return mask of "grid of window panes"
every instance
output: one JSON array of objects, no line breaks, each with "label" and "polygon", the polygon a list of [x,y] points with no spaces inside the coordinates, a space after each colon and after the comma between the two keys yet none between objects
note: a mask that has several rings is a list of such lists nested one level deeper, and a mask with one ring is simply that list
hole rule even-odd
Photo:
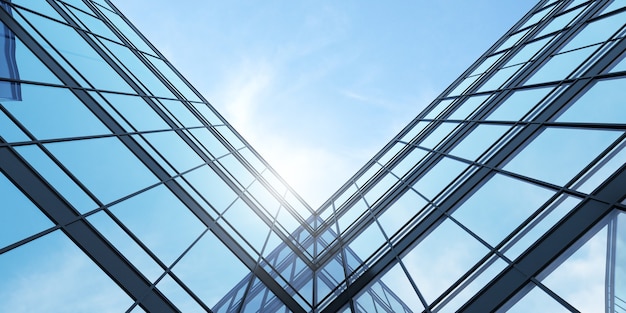
[{"label": "grid of window panes", "polygon": [[[314,312],[531,311],[623,311],[626,304],[623,214],[626,179],[626,112],[623,108],[626,86],[626,0],[542,0],[518,23],[318,210],[314,213],[248,145],[107,0],[0,0],[4,51],[0,85],[0,189],[4,200],[0,232],[0,311],[13,311],[27,302],[39,311],[84,311],[96,306],[116,311]],[[584,275],[566,275],[583,263]],[[32,285],[47,293],[33,293]]]},{"label": "grid of window panes", "polygon": [[[243,279],[251,282],[243,291],[252,295],[253,286],[263,285],[271,298],[278,294],[307,312],[312,306],[311,296],[295,285],[295,279],[311,280],[312,238],[313,228],[304,220],[313,212],[224,120],[133,27],[109,1],[3,0],[0,15],[2,23],[2,66],[9,69],[0,71],[0,191],[3,199],[0,238],[0,311],[18,311],[33,293],[29,284],[38,285],[37,290],[55,289],[51,293],[40,294],[29,309],[40,311],[58,311],[70,304],[71,310],[84,311],[91,306],[113,311],[207,311]],[[286,259],[300,266],[297,273],[280,271]],[[279,245],[283,254],[272,253]]]},{"label": "grid of window panes", "polygon": [[[527,285],[499,284],[496,277],[508,275],[522,263],[532,261],[526,256],[545,247],[538,240],[549,230],[564,227],[578,228],[576,235],[594,224],[567,224],[567,218],[585,211],[597,201],[604,204],[604,215],[613,210],[625,210],[621,202],[626,192],[610,189],[620,185],[626,159],[626,111],[624,107],[626,84],[626,1],[542,1],[515,26],[317,211],[325,222],[318,230],[318,276],[338,276],[331,270],[339,257],[346,260],[345,274],[328,287],[342,292],[339,297],[318,295],[320,308],[330,313],[347,305],[346,310],[356,312],[397,311],[390,302],[378,303],[381,285],[389,286],[413,311],[455,311],[461,308],[483,312],[498,309],[528,311],[550,296],[563,311],[588,308],[573,300],[585,291],[585,278],[580,278],[577,289],[559,280],[553,289],[540,283],[546,272],[524,272]],[[608,260],[596,278],[602,280],[594,301],[607,302],[588,311],[619,309],[620,299],[626,297],[625,288],[612,286],[605,276],[619,282],[626,269],[622,263]],[[522,286],[526,290],[505,304],[503,299]],[[613,241],[623,244],[626,234],[622,225]],[[480,292],[477,298],[465,304],[490,281],[493,286]],[[499,299],[487,293],[501,287]],[[352,267],[348,254],[357,255]],[[372,275],[378,275],[375,285],[370,285]]]}]

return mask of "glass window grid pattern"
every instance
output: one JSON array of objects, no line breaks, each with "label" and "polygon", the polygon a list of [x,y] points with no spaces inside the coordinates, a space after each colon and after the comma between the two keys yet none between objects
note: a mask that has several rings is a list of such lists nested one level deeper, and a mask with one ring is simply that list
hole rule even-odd
[{"label": "glass window grid pattern", "polygon": [[[544,228],[572,227],[562,220],[598,202],[610,209],[624,210],[623,198],[604,192],[625,178],[619,158],[625,139],[623,124],[558,121],[559,116],[596,84],[604,81],[624,79],[625,73],[608,71],[624,52],[623,28],[613,30],[612,36],[592,44],[594,51],[575,62],[576,68],[554,79],[525,84],[553,58],[561,53],[560,49],[592,22],[610,18],[626,11],[611,1],[542,1],[532,10],[316,212],[312,210],[297,196],[232,128],[132,26],[108,1],[49,1],[5,3],[2,18],[60,81],[54,84],[44,81],[1,78],[5,82],[68,90],[110,130],[105,133],[41,139],[7,108],[1,108],[9,127],[20,139],[0,142],[0,147],[12,164],[30,172],[32,178],[46,187],[42,194],[52,194],[65,203],[66,215],[43,208],[40,202],[34,201],[56,225],[0,249],[1,255],[61,229],[120,286],[133,283],[111,273],[110,265],[98,261],[96,247],[75,238],[85,234],[98,239],[125,268],[141,277],[142,271],[127,261],[89,221],[92,216],[105,214],[164,271],[156,281],[143,282],[155,294],[142,298],[131,291],[126,291],[135,302],[127,310],[161,305],[175,310],[176,300],[157,293],[161,281],[172,280],[199,308],[222,312],[251,311],[334,312],[346,306],[355,313],[375,308],[389,311],[399,305],[406,312],[412,311],[381,279],[390,268],[399,269],[419,299],[423,310],[429,311],[450,308],[465,290],[497,264],[507,264],[490,274],[484,284],[498,273],[505,275],[524,258],[506,255],[508,250],[568,199],[577,199],[578,206],[567,208]],[[117,206],[158,188],[167,188],[205,227],[172,264],[163,262],[112,210]],[[498,242],[489,243],[455,216],[454,211],[494,177],[505,177],[551,193],[549,198]],[[73,145],[105,140],[114,141],[129,153],[146,167],[152,177],[137,189],[104,201],[69,164],[65,164],[52,148],[68,142]],[[442,225],[459,229],[487,252],[433,299],[426,297],[410,271],[407,256]],[[570,176],[558,183],[506,168],[509,163],[544,133],[567,130],[605,133],[615,135]],[[239,284],[210,309],[175,273],[175,265],[207,233],[215,236],[248,268]],[[33,16],[74,30],[132,91],[99,88],[53,42],[41,34]],[[135,99],[165,122],[165,128],[145,129],[137,126],[106,95],[122,95]],[[489,115],[505,105],[512,94],[544,89],[546,93],[520,117],[507,120],[489,120]],[[216,176],[233,194],[222,207],[214,207],[211,195],[189,180],[189,175],[202,168]],[[391,230],[381,226],[382,214],[398,206],[408,194],[423,202],[403,224]],[[139,80],[134,70],[127,69],[105,42],[128,49],[154,78],[155,87],[145,85],[144,73]],[[502,133],[481,144],[480,151],[460,153],[454,150],[476,130],[499,125]],[[151,138],[159,134],[167,135],[198,161],[175,160]],[[237,218],[227,216],[237,208],[264,222],[261,232],[241,236]],[[420,180],[444,165],[455,164],[458,169],[441,181],[433,192],[420,188]],[[46,177],[36,165],[25,161],[25,148],[35,148],[62,177]],[[506,65],[527,45],[550,37],[540,49],[513,71],[499,72],[515,65]],[[62,180],[90,200],[92,207],[81,208],[51,180]],[[477,305],[503,306],[486,296],[491,288],[463,306],[467,309]],[[204,130],[226,153],[214,155],[215,148],[191,132]],[[565,16],[573,16],[559,28],[543,34],[545,28]],[[454,115],[471,100],[483,96],[470,112]],[[363,254],[358,240],[377,242],[373,250]],[[569,304],[545,286],[541,288],[567,308]],[[598,181],[584,192],[579,188],[593,177]],[[521,247],[532,252],[539,244]],[[258,235],[263,238],[255,245],[250,242]],[[362,302],[367,293],[374,304]],[[24,191],[31,199],[42,196]],[[166,103],[181,105],[176,110]],[[536,285],[535,273],[528,274]],[[381,299],[381,293],[393,295]]]}]

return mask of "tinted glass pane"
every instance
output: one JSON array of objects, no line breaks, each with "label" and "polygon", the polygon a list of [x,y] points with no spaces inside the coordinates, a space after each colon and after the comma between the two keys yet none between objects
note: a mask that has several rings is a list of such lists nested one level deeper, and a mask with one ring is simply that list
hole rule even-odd
[{"label": "tinted glass pane", "polygon": [[53,223],[18,189],[0,172],[0,197],[4,203],[0,207],[0,248],[4,247],[53,226]]},{"label": "tinted glass pane", "polygon": [[102,138],[95,139],[65,142],[47,144],[46,147],[88,188],[105,203],[110,202],[146,187],[157,182],[156,178],[134,154],[116,138]]},{"label": "tinted glass pane", "polygon": [[553,89],[549,87],[547,88],[541,88],[526,90],[515,91],[512,95],[497,107],[494,112],[489,115],[486,119],[491,120],[516,121],[522,118],[526,114],[542,99]]},{"label": "tinted glass pane", "polygon": [[573,177],[622,133],[618,131],[606,131],[586,129],[548,128],[537,137],[520,152],[506,165],[504,169],[559,185],[563,185]]},{"label": "tinted glass pane", "polygon": [[239,283],[249,271],[212,233],[207,232],[177,264],[173,269],[174,274],[185,282],[185,283],[207,306],[212,307],[225,295]]},{"label": "tinted glass pane", "polygon": [[75,182],[71,180],[69,176],[58,167],[38,146],[32,145],[24,146],[15,147],[16,151],[47,181],[51,184],[56,191],[63,197],[70,202],[73,207],[80,212],[84,213],[97,208],[98,206]]},{"label": "tinted glass pane", "polygon": [[150,249],[168,266],[201,234],[205,227],[185,205],[164,186],[160,185],[111,207],[110,210]]},{"label": "tinted glass pane", "polygon": [[567,110],[560,115],[556,120],[560,122],[606,123],[626,123],[626,105],[623,103],[626,98],[626,78],[601,80],[591,86],[588,91],[570,105]]},{"label": "tinted glass pane", "polygon": [[555,192],[525,182],[502,175],[497,174],[476,191],[451,215],[494,247],[496,245],[548,200]]},{"label": "tinted glass pane", "polygon": [[[3,104],[34,136],[40,139],[45,139],[106,134],[111,133],[96,117],[69,89],[61,88],[21,84],[22,92],[22,101],[8,102]],[[63,115],[58,113],[63,111]]]},{"label": "tinted glass pane", "polygon": [[133,302],[124,291],[120,288],[70,240],[60,231],[54,232],[8,252],[0,255],[0,312],[87,312],[92,311],[96,308],[103,312],[124,312]]},{"label": "tinted glass pane", "polygon": [[446,220],[413,248],[402,260],[418,288],[428,303],[432,301],[448,288],[481,258],[488,252],[487,248],[480,243],[457,225]]}]

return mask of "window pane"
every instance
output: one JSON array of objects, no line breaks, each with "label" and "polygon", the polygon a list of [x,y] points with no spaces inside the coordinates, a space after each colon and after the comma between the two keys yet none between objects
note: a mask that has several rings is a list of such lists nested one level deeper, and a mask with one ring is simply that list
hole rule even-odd
[{"label": "window pane", "polygon": [[53,226],[52,222],[17,188],[0,172],[0,198],[3,202],[0,208],[0,248],[7,246],[43,230]]},{"label": "window pane", "polygon": [[203,236],[181,260],[174,266],[173,270],[174,274],[178,277],[209,307],[214,307],[217,302],[240,282],[250,271],[211,233],[207,231]]},{"label": "window pane", "polygon": [[552,196],[555,192],[504,175],[496,174],[470,196],[452,215],[456,219],[487,242],[493,246],[498,244],[526,219],[532,214]]},{"label": "window pane", "polygon": [[626,99],[626,78],[617,79],[601,80],[594,84],[579,98],[572,103],[555,121],[561,122],[605,123],[626,123],[626,105],[624,105],[624,99]]},{"label": "window pane", "polygon": [[620,135],[621,131],[608,131],[585,129],[555,128],[547,128],[512,159],[509,163],[505,165],[503,169],[562,186],[572,178]]},{"label": "window pane", "polygon": [[151,185],[157,182],[156,178],[137,157],[133,154],[116,138],[101,138],[95,139],[54,143],[45,145],[73,174],[103,202],[107,203]]},{"label": "window pane", "polygon": [[451,221],[446,220],[417,244],[402,260],[418,288],[429,304],[464,274],[481,258],[487,254],[488,249]]},{"label": "window pane", "polygon": [[165,186],[161,185],[112,206],[110,209],[135,235],[167,265],[171,264],[201,233],[206,228],[191,211],[175,196]]},{"label": "window pane", "polygon": [[133,300],[120,288],[70,240],[60,231],[56,231],[45,236],[0,255],[0,312],[92,312],[96,307],[98,311],[107,312],[123,312],[132,305]]}]

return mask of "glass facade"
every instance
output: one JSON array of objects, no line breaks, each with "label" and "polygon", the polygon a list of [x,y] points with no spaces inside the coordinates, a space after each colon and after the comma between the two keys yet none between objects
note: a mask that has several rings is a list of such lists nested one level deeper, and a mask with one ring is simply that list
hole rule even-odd
[{"label": "glass facade", "polygon": [[601,312],[626,312],[626,105],[626,0],[542,0],[319,208],[311,208],[135,28],[109,0],[0,0],[0,196],[0,312],[449,312]]}]

